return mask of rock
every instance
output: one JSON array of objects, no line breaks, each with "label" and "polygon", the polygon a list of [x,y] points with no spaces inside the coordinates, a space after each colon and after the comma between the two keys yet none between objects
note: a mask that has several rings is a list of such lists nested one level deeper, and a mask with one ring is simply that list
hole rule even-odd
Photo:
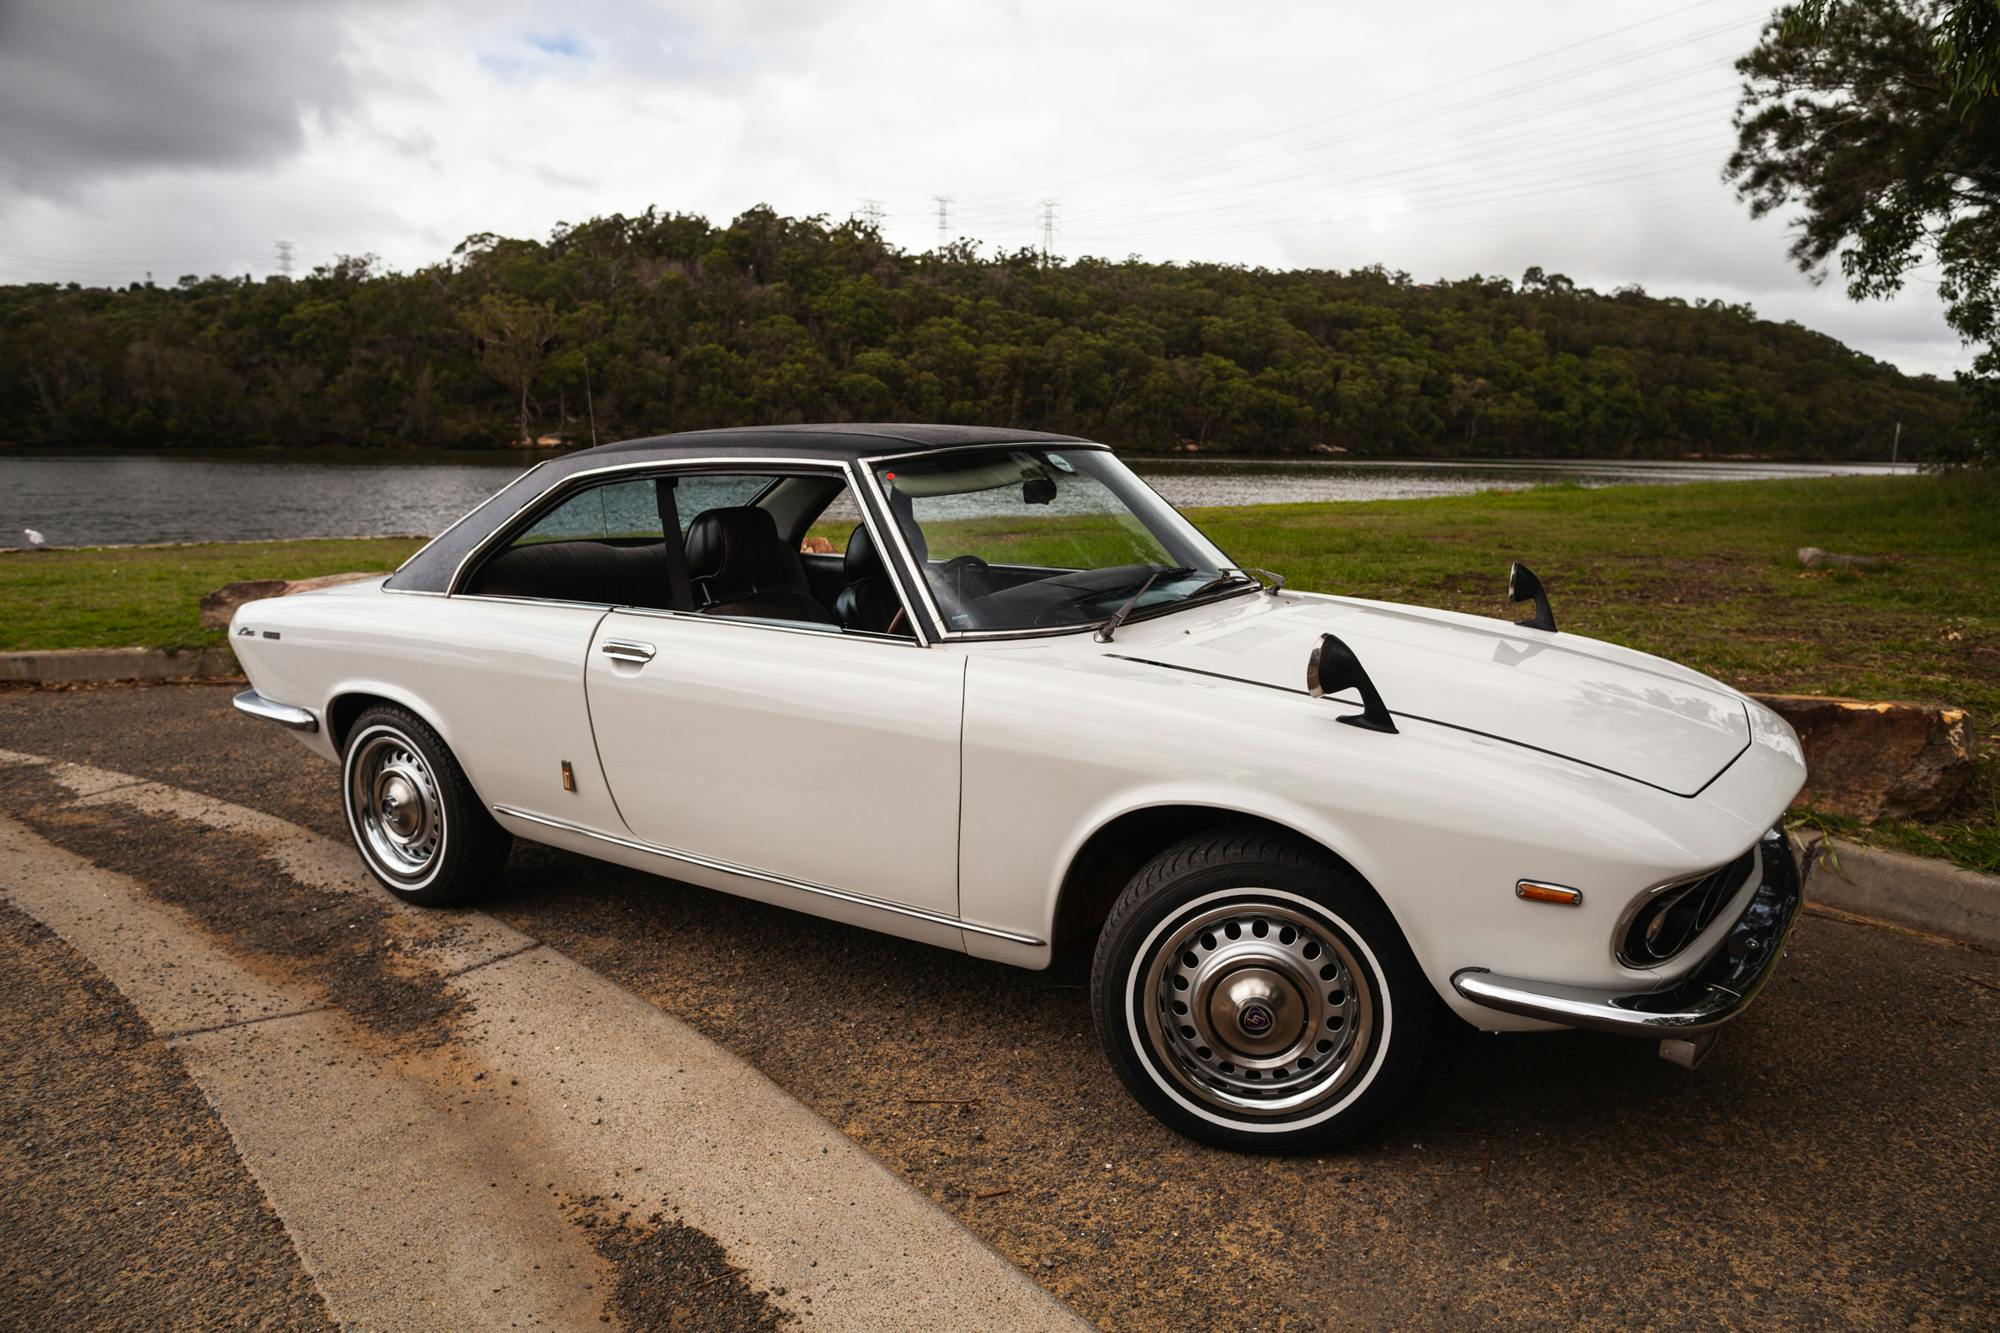
[{"label": "rock", "polygon": [[1875,570],[1887,567],[1889,560],[1885,557],[1850,555],[1831,552],[1814,547],[1807,547],[1798,549],[1798,558],[1801,565],[1807,568],[1831,568],[1842,567],[1866,570]]},{"label": "rock", "polygon": [[203,596],[200,601],[200,623],[203,628],[226,628],[236,609],[246,602],[316,590],[361,580],[384,577],[381,571],[333,574],[298,580],[269,579],[234,582]]},{"label": "rock", "polygon": [[1762,695],[1753,696],[1785,718],[1800,735],[1810,778],[1798,801],[1824,811],[1872,822],[1882,817],[1929,818],[1947,813],[1965,793],[1974,776],[1975,759],[1964,709],[1895,702],[1881,702],[1822,696]]}]

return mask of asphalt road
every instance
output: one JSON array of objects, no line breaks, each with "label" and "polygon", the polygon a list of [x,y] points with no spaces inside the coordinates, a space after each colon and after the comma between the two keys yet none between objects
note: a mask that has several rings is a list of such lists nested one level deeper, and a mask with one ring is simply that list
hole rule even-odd
[{"label": "asphalt road", "polygon": [[[1286,1160],[1199,1149],[1158,1126],[1126,1098],[1093,1044],[1079,959],[1040,974],[1008,969],[523,845],[487,906],[511,924],[618,980],[744,1057],[963,1220],[1018,1265],[1101,1327],[1992,1327],[2000,1304],[2000,957],[1820,915],[1806,918],[1776,979],[1698,1073],[1684,1074],[1636,1043],[1584,1035],[1496,1038],[1463,1031],[1445,1045],[1404,1113],[1343,1153]],[[90,762],[209,793],[342,837],[334,772],[276,730],[232,715],[223,688],[0,693],[0,747]],[[810,796],[810,776],[778,798]],[[7,1023],[24,999],[0,996]]]}]

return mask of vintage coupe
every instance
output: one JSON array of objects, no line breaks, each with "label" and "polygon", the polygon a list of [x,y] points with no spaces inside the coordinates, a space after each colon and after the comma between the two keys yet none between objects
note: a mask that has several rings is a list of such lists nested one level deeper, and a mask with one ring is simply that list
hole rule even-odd
[{"label": "vintage coupe", "polygon": [[1780,717],[1716,681],[1645,654],[1558,632],[1539,585],[1517,566],[1514,596],[1538,607],[1523,624],[1285,588],[1278,577],[1241,569],[1099,444],[1001,428],[845,425],[708,431],[612,444],[541,463],[461,519],[386,578],[241,607],[231,640],[254,686],[235,701],[340,764],[348,823],[364,862],[394,895],[422,905],[466,900],[498,872],[513,836],[1031,969],[1065,946],[1093,947],[1092,1011],[1108,1059],[1139,1101],[1172,1127],[1214,1144],[1271,1149],[1319,1148],[1376,1120],[1406,1093],[1443,1009],[1489,1031],[1580,1027],[1649,1037],[1689,1066],[1774,967],[1802,896],[1801,870],[1778,819],[1805,779],[1798,739]]}]

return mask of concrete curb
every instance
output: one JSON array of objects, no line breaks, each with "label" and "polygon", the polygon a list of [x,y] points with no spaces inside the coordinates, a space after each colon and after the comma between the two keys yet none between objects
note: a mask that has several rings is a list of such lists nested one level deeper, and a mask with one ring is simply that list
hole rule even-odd
[{"label": "concrete curb", "polygon": [[46,650],[0,653],[0,681],[31,683],[70,683],[207,679],[242,679],[242,673],[231,650],[225,644],[193,650],[164,650],[140,648]]},{"label": "concrete curb", "polygon": [[1812,901],[1961,940],[1987,948],[2000,949],[2000,878],[1965,870],[1941,860],[1864,846],[1813,832],[1801,832],[1801,841],[1809,846],[1826,841],[1832,857],[1820,861],[1809,882],[1807,896]]}]

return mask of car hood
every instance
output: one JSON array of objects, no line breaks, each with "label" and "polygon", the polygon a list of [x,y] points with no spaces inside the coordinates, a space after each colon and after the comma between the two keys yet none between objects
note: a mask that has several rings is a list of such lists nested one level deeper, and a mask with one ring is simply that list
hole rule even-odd
[{"label": "car hood", "polygon": [[1493,619],[1357,599],[1286,593],[1158,617],[1123,630],[1107,651],[1119,657],[1304,693],[1307,659],[1323,634],[1336,634],[1352,648],[1395,716],[1462,729],[1561,756],[1683,796],[1694,796],[1748,747],[1752,736],[1743,697],[1710,678],[1655,657],[1579,636],[1533,630]]}]

